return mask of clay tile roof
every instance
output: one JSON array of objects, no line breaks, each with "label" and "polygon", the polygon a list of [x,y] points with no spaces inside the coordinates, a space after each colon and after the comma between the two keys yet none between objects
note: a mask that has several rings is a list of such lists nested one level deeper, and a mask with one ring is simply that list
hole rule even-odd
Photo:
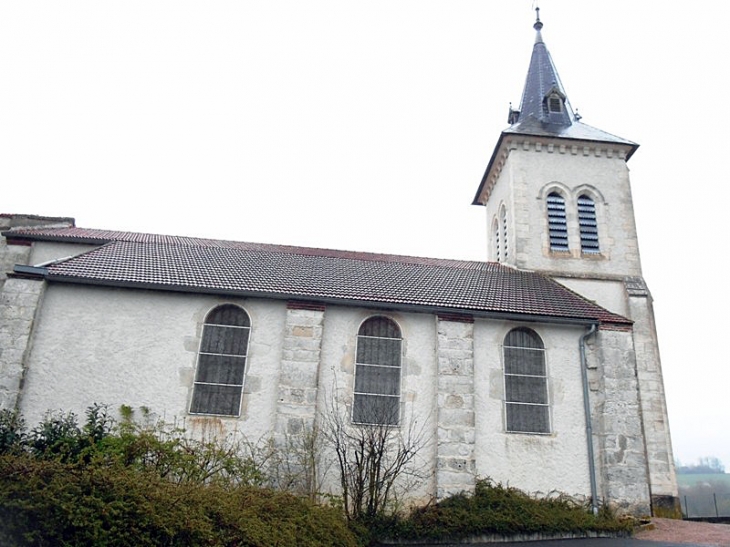
[{"label": "clay tile roof", "polygon": [[594,304],[547,277],[534,272],[517,270],[497,263],[439,259],[170,236],[72,228],[22,229],[5,232],[6,237],[36,240],[99,243],[101,247],[72,258],[48,265],[46,277],[51,280],[188,291],[270,296],[281,298],[364,304],[465,313],[522,315],[628,325],[632,322]]}]

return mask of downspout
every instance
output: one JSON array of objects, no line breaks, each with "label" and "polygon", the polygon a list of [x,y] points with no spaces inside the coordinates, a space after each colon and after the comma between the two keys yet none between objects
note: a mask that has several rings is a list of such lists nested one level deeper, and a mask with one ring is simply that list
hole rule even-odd
[{"label": "downspout", "polygon": [[598,513],[598,502],[595,459],[594,459],[593,436],[592,420],[591,415],[589,395],[589,389],[587,373],[586,344],[587,339],[595,333],[597,329],[596,324],[592,324],[589,329],[580,339],[579,345],[580,349],[581,370],[585,416],[589,472],[591,493],[591,508],[594,515]]}]

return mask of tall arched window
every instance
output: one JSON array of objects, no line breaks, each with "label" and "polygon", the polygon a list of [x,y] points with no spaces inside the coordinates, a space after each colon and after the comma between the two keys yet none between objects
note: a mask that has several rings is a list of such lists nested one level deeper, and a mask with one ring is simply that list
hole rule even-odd
[{"label": "tall arched window", "polygon": [[561,195],[556,192],[551,192],[547,197],[547,207],[550,247],[550,251],[569,251],[565,200]]},{"label": "tall arched window", "polygon": [[235,416],[240,415],[240,408],[250,328],[250,320],[245,311],[237,306],[226,304],[215,308],[208,313],[204,323],[197,365],[190,412],[196,414]]},{"label": "tall arched window", "polygon": [[506,261],[508,257],[508,248],[507,225],[507,217],[506,208],[503,206],[500,211],[501,225],[502,257],[503,261]]},{"label": "tall arched window", "polygon": [[506,428],[508,432],[534,433],[550,433],[550,425],[546,367],[544,346],[540,337],[533,330],[525,328],[515,328],[506,335],[503,346],[504,358]]},{"label": "tall arched window", "polygon": [[500,227],[499,222],[496,217],[493,222],[492,230],[493,234],[494,247],[495,251],[495,258],[497,262],[502,262],[501,250]]},{"label": "tall arched window", "polygon": [[357,343],[353,413],[353,423],[395,425],[399,423],[400,409],[400,393],[401,335],[399,327],[391,320],[385,317],[372,317],[364,322],[359,329]]},{"label": "tall arched window", "polygon": [[594,201],[588,196],[584,194],[578,197],[577,203],[581,242],[581,251],[584,253],[600,253],[597,224],[596,209]]}]

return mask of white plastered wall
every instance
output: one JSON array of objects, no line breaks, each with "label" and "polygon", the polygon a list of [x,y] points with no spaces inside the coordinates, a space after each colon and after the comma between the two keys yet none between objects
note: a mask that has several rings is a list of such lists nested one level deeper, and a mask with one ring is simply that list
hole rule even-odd
[{"label": "white plastered wall", "polygon": [[[538,492],[546,494],[556,490],[572,496],[590,496],[590,484],[579,350],[579,338],[586,331],[579,327],[539,324],[529,325],[508,322],[476,320],[474,336],[475,344],[476,458],[477,471],[480,476],[533,493]],[[543,340],[545,347],[551,419],[551,434],[545,435],[506,433],[504,425],[504,377],[502,344],[505,336],[511,329],[520,326],[532,328]]]},{"label": "white plastered wall", "polygon": [[94,245],[54,242],[37,241],[33,243],[29,263],[31,266],[38,265],[57,260],[73,257],[95,249],[100,247],[101,244]]},{"label": "white plastered wall", "polygon": [[[421,438],[415,464],[421,477],[409,492],[410,499],[414,501],[428,500],[435,489],[433,476],[436,453],[435,439],[437,366],[436,359],[436,320],[434,315],[386,311],[338,306],[328,306],[325,313],[319,380],[318,406],[320,426],[326,428],[327,415],[332,412],[344,413],[349,422],[353,393],[357,335],[360,324],[370,317],[380,315],[390,318],[397,323],[403,336],[401,369],[401,432],[405,433],[410,429]],[[325,488],[334,492],[339,490],[335,469],[326,475]],[[332,453],[327,456],[332,462]]]},{"label": "white plastered wall", "polygon": [[[113,412],[124,404],[136,409],[147,407],[156,415],[170,422],[182,423],[193,432],[224,434],[238,430],[254,441],[266,436],[273,429],[282,337],[286,306],[284,302],[99,287],[51,283],[47,289],[33,341],[20,407],[28,424],[36,424],[48,410],[72,411],[82,417],[86,408],[93,403],[107,404]],[[250,340],[241,416],[237,418],[193,417],[188,412],[201,329],[206,314],[214,307],[223,303],[239,304],[249,314],[253,328]]]}]

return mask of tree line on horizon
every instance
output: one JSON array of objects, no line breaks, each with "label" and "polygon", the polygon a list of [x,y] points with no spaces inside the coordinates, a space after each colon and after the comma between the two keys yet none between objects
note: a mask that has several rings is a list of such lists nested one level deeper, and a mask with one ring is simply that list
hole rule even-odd
[{"label": "tree line on horizon", "polygon": [[679,474],[725,474],[725,466],[719,458],[711,456],[700,457],[697,464],[684,465],[678,460],[676,460],[676,472]]}]

